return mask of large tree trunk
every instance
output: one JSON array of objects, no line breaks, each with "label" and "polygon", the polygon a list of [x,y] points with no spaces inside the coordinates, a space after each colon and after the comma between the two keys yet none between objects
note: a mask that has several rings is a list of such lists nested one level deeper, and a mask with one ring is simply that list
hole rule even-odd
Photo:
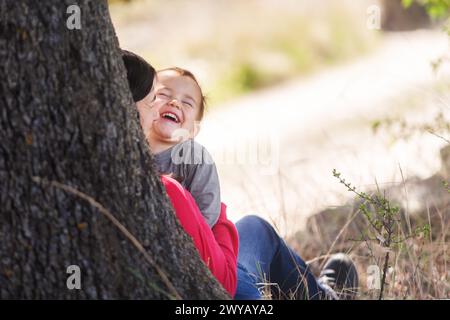
[{"label": "large tree trunk", "polygon": [[[154,299],[176,297],[195,299],[202,298],[227,298],[226,294],[200,259],[189,237],[184,233],[171,209],[162,186],[154,172],[150,155],[137,121],[137,112],[131,98],[118,45],[105,0],[77,0],[81,13],[81,30],[70,30],[66,27],[67,7],[74,2],[69,0],[35,1],[0,0],[0,252],[0,298],[55,298],[59,299],[110,298]],[[116,217],[143,245],[149,256],[145,257],[122,231],[105,216],[99,205]],[[81,270],[81,290],[69,290],[66,285],[69,265],[78,265]],[[88,201],[85,194],[99,203]]]}]

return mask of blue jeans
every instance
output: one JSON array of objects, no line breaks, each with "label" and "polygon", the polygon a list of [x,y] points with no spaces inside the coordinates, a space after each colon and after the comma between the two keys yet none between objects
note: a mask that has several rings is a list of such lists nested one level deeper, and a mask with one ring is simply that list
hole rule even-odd
[{"label": "blue jeans", "polygon": [[[237,277],[238,277],[237,289],[235,299],[242,300],[240,299],[253,300],[263,298],[262,291],[271,293],[273,299],[320,299],[325,296],[325,292],[308,268],[303,260],[291,249],[286,244],[280,237],[271,225],[263,219],[257,216],[249,215],[239,220],[236,224],[239,235],[239,247]],[[261,290],[263,286],[266,290]]]}]

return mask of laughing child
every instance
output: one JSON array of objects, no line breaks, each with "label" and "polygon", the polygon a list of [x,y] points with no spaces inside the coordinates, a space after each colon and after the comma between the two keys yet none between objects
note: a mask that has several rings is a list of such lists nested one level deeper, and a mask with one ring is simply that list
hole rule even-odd
[{"label": "laughing child", "polygon": [[193,140],[198,132],[198,124],[202,119],[205,106],[205,99],[197,80],[191,72],[180,68],[169,68],[157,72],[157,82],[155,92],[156,96],[151,108],[158,116],[153,122],[146,136],[153,154],[158,171],[163,174],[170,174],[182,184],[191,193],[210,228],[214,225],[219,217],[221,205],[219,180],[216,167],[211,156],[204,147]]}]

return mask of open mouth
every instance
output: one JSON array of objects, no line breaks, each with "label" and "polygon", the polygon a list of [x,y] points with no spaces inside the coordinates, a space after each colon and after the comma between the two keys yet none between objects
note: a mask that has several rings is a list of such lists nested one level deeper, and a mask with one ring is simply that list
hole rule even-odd
[{"label": "open mouth", "polygon": [[161,117],[168,120],[172,121],[176,123],[179,123],[180,121],[177,115],[173,113],[169,112],[166,112],[162,114]]}]

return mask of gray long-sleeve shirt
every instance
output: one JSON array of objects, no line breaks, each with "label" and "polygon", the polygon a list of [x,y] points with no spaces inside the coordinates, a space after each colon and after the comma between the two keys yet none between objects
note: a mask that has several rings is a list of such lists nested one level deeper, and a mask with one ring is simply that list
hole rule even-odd
[{"label": "gray long-sleeve shirt", "polygon": [[211,228],[216,223],[220,214],[221,205],[219,180],[216,167],[211,156],[203,146],[191,139],[190,139],[154,155],[157,168],[161,174],[168,174],[172,173],[175,178],[180,181],[183,187],[190,191],[207,223]]}]

